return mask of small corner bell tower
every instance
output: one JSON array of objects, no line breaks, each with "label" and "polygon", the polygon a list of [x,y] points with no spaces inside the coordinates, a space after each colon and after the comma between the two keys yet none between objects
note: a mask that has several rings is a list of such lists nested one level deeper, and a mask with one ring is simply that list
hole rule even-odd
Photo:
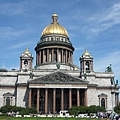
[{"label": "small corner bell tower", "polygon": [[93,59],[92,55],[87,51],[89,50],[86,49],[82,56],[80,58],[80,65],[81,73],[85,74],[83,73],[89,73],[93,71]]},{"label": "small corner bell tower", "polygon": [[20,69],[23,70],[28,71],[26,70],[31,70],[32,68],[33,57],[31,53],[29,51],[27,47],[26,50],[21,54],[20,59]]}]

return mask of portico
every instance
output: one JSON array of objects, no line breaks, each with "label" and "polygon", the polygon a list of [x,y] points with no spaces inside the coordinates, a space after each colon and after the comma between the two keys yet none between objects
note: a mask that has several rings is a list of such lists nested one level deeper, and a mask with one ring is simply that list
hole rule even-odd
[{"label": "portico", "polygon": [[[86,82],[79,79],[74,78],[73,81],[69,81],[72,78],[69,78],[70,76],[66,74],[59,72],[57,72],[52,74],[47,78],[52,78],[53,80],[53,82],[50,82],[51,80],[49,82],[49,83],[44,81],[45,78],[40,78],[36,80],[33,80],[29,82],[29,94],[28,107],[36,107],[39,114],[41,112],[44,113],[50,113],[48,112],[54,113],[58,112],[61,110],[67,110],[73,106],[87,106],[87,80]],[[68,81],[67,82],[61,80],[60,76],[64,76],[65,80],[67,76],[68,77]],[[59,83],[58,85],[57,81],[54,76],[57,76],[56,79],[59,79]]]}]

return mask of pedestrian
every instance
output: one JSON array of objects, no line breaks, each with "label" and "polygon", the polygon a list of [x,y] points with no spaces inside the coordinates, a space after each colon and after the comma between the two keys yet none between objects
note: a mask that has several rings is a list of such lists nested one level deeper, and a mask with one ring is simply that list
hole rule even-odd
[{"label": "pedestrian", "polygon": [[109,117],[111,119],[109,120],[114,120],[114,113],[112,111]]},{"label": "pedestrian", "polygon": [[115,120],[119,120],[119,115],[117,113],[115,118],[117,119]]}]

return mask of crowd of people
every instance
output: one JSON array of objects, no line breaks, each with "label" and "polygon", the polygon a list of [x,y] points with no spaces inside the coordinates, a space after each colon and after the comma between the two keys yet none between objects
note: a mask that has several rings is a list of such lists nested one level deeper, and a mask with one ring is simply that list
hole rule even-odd
[{"label": "crowd of people", "polygon": [[98,118],[108,118],[108,120],[119,120],[120,117],[119,114],[117,114],[113,112],[109,113],[98,112],[97,114]]}]

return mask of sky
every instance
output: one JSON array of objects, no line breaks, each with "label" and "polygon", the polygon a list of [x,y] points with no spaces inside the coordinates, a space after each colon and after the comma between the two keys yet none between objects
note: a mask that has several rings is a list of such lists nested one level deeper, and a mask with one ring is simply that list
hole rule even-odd
[{"label": "sky", "polygon": [[93,56],[94,60],[94,72],[104,72],[109,65],[112,64],[112,69],[115,75],[115,80],[119,79],[118,80],[120,84],[120,0],[0,0],[0,68],[4,68],[9,70],[14,69],[19,69],[20,63],[20,55],[24,52],[27,47],[34,57],[33,66],[35,66],[36,62],[36,54],[34,49],[40,39],[43,30],[46,26],[50,25],[52,21],[51,17],[53,13],[57,13],[59,17],[58,21],[60,25],[66,28],[68,32],[70,40],[75,49],[74,54],[74,64],[80,67],[79,57],[84,53],[85,49],[88,49],[89,53]]}]

